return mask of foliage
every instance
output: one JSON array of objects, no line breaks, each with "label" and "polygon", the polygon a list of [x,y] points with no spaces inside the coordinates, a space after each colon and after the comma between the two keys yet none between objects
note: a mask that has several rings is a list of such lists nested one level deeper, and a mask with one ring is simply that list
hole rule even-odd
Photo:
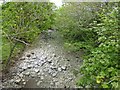
[{"label": "foliage", "polygon": [[[54,15],[53,8],[53,4],[48,2],[39,3],[37,2],[8,2],[2,5],[2,41],[3,39],[2,48],[2,60],[6,60],[8,57],[10,53],[11,48],[13,47],[15,42],[19,42],[26,45],[29,43],[32,43],[38,35],[39,35],[42,30],[46,30],[51,27],[51,26],[54,22],[54,18],[53,18],[55,14]],[[23,44],[21,48],[19,48],[20,43],[19,45],[18,43],[17,50],[16,48],[15,52],[21,50],[23,46]],[[14,56],[16,55],[14,54],[13,54]]]},{"label": "foliage", "polygon": [[79,79],[77,83],[77,84],[81,86],[85,87],[89,86],[90,87],[111,88],[118,88],[119,77],[120,77],[118,72],[120,67],[118,66],[119,58],[120,58],[119,53],[119,48],[120,50],[119,43],[119,39],[120,33],[118,29],[119,28],[118,21],[119,14],[118,11],[118,3],[70,3],[65,3],[62,8],[60,8],[57,12],[58,17],[56,19],[56,24],[55,28],[59,30],[65,39],[65,48],[67,48],[72,51],[77,51],[83,48],[85,52],[83,60],[83,64],[80,70],[80,73],[84,76]]},{"label": "foliage", "polygon": [[97,41],[99,44],[91,50],[91,53],[84,59],[84,63],[81,69],[81,71],[84,75],[85,78],[90,77],[86,80],[91,81],[91,83],[97,84],[96,83],[100,85],[100,87],[105,88],[118,88],[119,75],[118,71],[119,71],[118,61],[119,63],[119,56],[118,54],[120,53],[119,50],[120,48],[118,43],[119,41],[118,35],[120,34],[118,30],[118,16],[117,18],[118,12],[118,7],[112,7],[115,8],[110,11],[112,12],[108,11],[109,13],[108,15],[104,14],[103,13],[105,12],[99,14],[101,18],[101,22],[103,23],[97,24],[96,25],[95,30],[97,33],[98,37]]}]

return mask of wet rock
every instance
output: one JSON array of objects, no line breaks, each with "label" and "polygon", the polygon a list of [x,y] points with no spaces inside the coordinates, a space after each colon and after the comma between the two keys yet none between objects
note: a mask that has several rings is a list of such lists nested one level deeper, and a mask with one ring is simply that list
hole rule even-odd
[{"label": "wet rock", "polygon": [[18,77],[23,78],[23,74],[22,73],[18,75],[20,76]]},{"label": "wet rock", "polygon": [[38,68],[38,65],[35,65],[34,68]]},{"label": "wet rock", "polygon": [[58,82],[56,82],[55,85],[58,86],[61,84]]},{"label": "wet rock", "polygon": [[45,56],[41,59],[44,60],[48,59],[47,58],[47,56]]},{"label": "wet rock", "polygon": [[41,74],[42,75],[44,75],[43,71]]},{"label": "wet rock", "polygon": [[60,71],[61,73],[62,70],[59,66],[58,71]]},{"label": "wet rock", "polygon": [[42,65],[39,61],[38,66],[42,66]]},{"label": "wet rock", "polygon": [[25,60],[25,63],[30,63],[30,60]]},{"label": "wet rock", "polygon": [[36,54],[33,52],[31,52],[31,54]]},{"label": "wet rock", "polygon": [[47,72],[49,70],[46,68],[42,71]]},{"label": "wet rock", "polygon": [[32,68],[34,66],[30,64],[31,65],[26,66],[29,68]]},{"label": "wet rock", "polygon": [[54,64],[55,63],[51,63],[52,67]]},{"label": "wet rock", "polygon": [[72,81],[74,79],[72,78],[68,78],[69,81]]},{"label": "wet rock", "polygon": [[31,55],[29,54],[25,55],[28,57],[31,57]]},{"label": "wet rock", "polygon": [[53,73],[52,76],[55,77],[57,76],[57,73]]},{"label": "wet rock", "polygon": [[32,56],[32,59],[37,59],[37,56],[33,55],[35,56]]},{"label": "wet rock", "polygon": [[35,65],[38,65],[39,62],[34,62]]},{"label": "wet rock", "polygon": [[29,76],[30,74],[30,72],[23,73],[26,75]]},{"label": "wet rock", "polygon": [[34,62],[34,59],[30,59],[29,62]]},{"label": "wet rock", "polygon": [[42,81],[38,81],[37,84],[37,86],[41,85],[39,84],[42,83]]},{"label": "wet rock", "polygon": [[48,73],[51,74],[52,72],[51,68],[50,70],[49,68]]},{"label": "wet rock", "polygon": [[57,67],[55,66],[50,66],[51,69],[57,69]]},{"label": "wet rock", "polygon": [[16,84],[20,83],[21,79],[20,80],[19,78],[15,80],[15,83],[18,83]]},{"label": "wet rock", "polygon": [[56,54],[51,55],[54,57],[56,57]]},{"label": "wet rock", "polygon": [[41,61],[40,64],[41,62],[41,66],[43,66],[45,62],[46,61]]},{"label": "wet rock", "polygon": [[54,85],[54,83],[52,82],[50,82],[50,85]]},{"label": "wet rock", "polygon": [[36,75],[36,73],[35,72],[31,72],[31,77],[35,77]]},{"label": "wet rock", "polygon": [[66,70],[66,66],[62,66],[62,68],[61,66],[62,70]]},{"label": "wet rock", "polygon": [[25,82],[25,79],[22,79],[22,82]]},{"label": "wet rock", "polygon": [[50,59],[46,60],[50,63],[52,62],[52,59]]},{"label": "wet rock", "polygon": [[25,70],[29,67],[26,66],[23,66],[22,69]]},{"label": "wet rock", "polygon": [[27,84],[25,83],[27,82],[23,82],[23,85]]},{"label": "wet rock", "polygon": [[21,60],[25,60],[27,58],[23,57],[21,58],[19,59]]},{"label": "wet rock", "polygon": [[38,75],[39,78],[41,74],[40,72],[36,75]]},{"label": "wet rock", "polygon": [[12,79],[11,78],[10,83],[13,83],[14,81],[14,79]]},{"label": "wet rock", "polygon": [[35,69],[35,72],[38,73],[39,71],[39,69]]},{"label": "wet rock", "polygon": [[44,78],[44,76],[39,77],[41,78],[42,81]]},{"label": "wet rock", "polygon": [[53,77],[53,81],[54,83],[58,82],[58,80],[54,78]]}]

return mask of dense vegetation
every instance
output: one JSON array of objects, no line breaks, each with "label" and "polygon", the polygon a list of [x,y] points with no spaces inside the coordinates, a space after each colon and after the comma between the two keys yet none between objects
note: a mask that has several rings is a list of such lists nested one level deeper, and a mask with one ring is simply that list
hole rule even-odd
[{"label": "dense vegetation", "polygon": [[[19,56],[15,54],[19,54],[24,47],[24,46],[28,45],[34,41],[36,37],[40,34],[41,31],[46,30],[51,27],[52,24],[54,20],[54,14],[53,10],[54,6],[52,3],[44,2],[46,3],[29,2],[9,2],[7,3],[2,5],[2,43],[2,59],[4,62],[4,64],[6,60],[11,58],[12,57]],[[7,62],[8,64],[8,61]]]},{"label": "dense vegetation", "polygon": [[120,38],[119,40],[120,33],[118,29],[119,28],[118,21],[119,14],[118,9],[119,11],[118,3],[65,3],[62,8],[60,8],[57,12],[58,17],[56,17],[56,23],[54,27],[55,28],[59,30],[65,39],[65,47],[72,51],[75,51],[84,50],[83,63],[83,64],[80,69],[80,73],[83,75],[77,83],[79,86],[88,87],[92,87],[111,88],[118,88],[118,84],[119,80],[120,77],[118,72],[120,68],[118,64],[120,56],[119,55],[120,53],[119,48],[120,50],[119,43]]},{"label": "dense vegetation", "polygon": [[119,11],[120,9],[118,3],[112,3],[114,2],[108,3],[64,3],[62,7],[56,10],[53,8],[55,8],[54,4],[50,3],[21,2],[17,3],[18,2],[8,2],[10,3],[3,4],[2,7],[2,60],[3,60],[5,64],[7,59],[9,61],[11,57],[13,57],[17,56],[25,46],[31,44],[35,39],[41,32],[42,31],[52,27],[60,32],[64,39],[64,45],[66,49],[74,52],[82,50],[84,52],[84,56],[82,57],[83,61],[83,65],[80,68],[80,72],[83,76],[77,81],[77,85],[84,87],[89,87],[110,88],[118,88],[119,78],[120,80],[119,71],[120,67],[118,66],[120,55],[119,57],[120,51],[119,43],[120,41],[119,35],[120,37],[119,24],[119,19],[117,18],[120,18]]}]

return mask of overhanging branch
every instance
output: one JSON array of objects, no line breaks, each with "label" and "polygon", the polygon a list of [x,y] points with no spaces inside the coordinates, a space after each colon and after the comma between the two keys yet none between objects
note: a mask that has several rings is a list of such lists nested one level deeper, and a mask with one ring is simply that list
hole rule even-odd
[{"label": "overhanging branch", "polygon": [[28,46],[31,44],[25,42],[25,41],[12,37],[10,38],[16,41],[20,42]]}]

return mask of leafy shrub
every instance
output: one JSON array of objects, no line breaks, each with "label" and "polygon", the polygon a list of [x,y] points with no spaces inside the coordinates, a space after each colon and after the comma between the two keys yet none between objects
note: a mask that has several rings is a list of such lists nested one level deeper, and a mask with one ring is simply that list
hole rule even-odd
[{"label": "leafy shrub", "polygon": [[[119,42],[118,33],[119,35],[118,26],[118,21],[117,14],[118,16],[117,8],[119,7],[116,7],[116,9],[112,9],[112,11],[108,16],[106,15],[100,14],[100,15],[102,22],[101,24],[97,24],[95,31],[96,31],[98,36],[97,42],[99,42],[99,45],[91,50],[91,53],[84,59],[84,63],[82,67],[81,68],[81,72],[84,76],[80,79],[79,84],[78,82],[79,85],[83,84],[90,85],[98,85],[98,87],[107,88],[118,88],[119,76],[119,68],[118,64],[119,60],[119,47],[120,49],[118,42]],[[90,83],[85,82],[84,83],[84,80],[90,81]],[[83,81],[82,83],[80,81]]]},{"label": "leafy shrub", "polygon": [[120,77],[118,74],[119,70],[120,67],[118,66],[119,58],[120,58],[119,53],[120,55],[119,49],[120,49],[119,45],[120,39],[119,40],[120,33],[118,29],[119,29],[119,24],[118,26],[119,21],[118,18],[120,17],[119,12],[118,14],[119,8],[118,3],[108,2],[102,3],[65,3],[62,8],[61,8],[57,11],[58,15],[56,19],[56,28],[60,31],[63,36],[65,40],[65,48],[66,48],[71,51],[79,51],[80,49],[84,49],[83,65],[82,66],[80,70],[80,73],[84,76],[78,80],[77,84],[84,87],[90,87],[109,88],[118,88],[119,77]]},{"label": "leafy shrub", "polygon": [[[48,2],[39,3],[37,2],[8,2],[2,5],[2,36],[3,40],[2,47],[2,60],[6,60],[8,58],[12,47],[14,47],[15,43],[18,42],[19,42],[16,46],[15,52],[17,53],[17,51],[21,50],[24,46],[25,45],[31,44],[35,39],[41,32],[43,30],[48,30],[46,29],[50,28],[54,21],[53,18],[55,15],[53,11],[53,4]],[[17,54],[13,54],[14,57]]]}]

